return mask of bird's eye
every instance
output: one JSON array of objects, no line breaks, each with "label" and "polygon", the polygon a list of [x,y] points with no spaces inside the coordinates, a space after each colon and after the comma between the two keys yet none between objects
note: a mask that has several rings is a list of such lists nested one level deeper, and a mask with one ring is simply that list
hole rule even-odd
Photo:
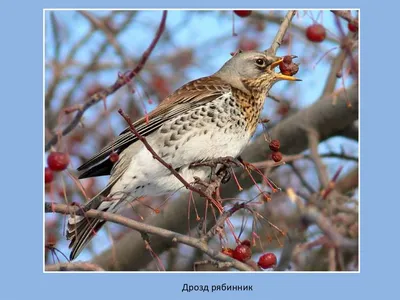
[{"label": "bird's eye", "polygon": [[259,59],[255,59],[257,60],[255,61],[257,65],[261,67],[265,67],[266,65],[266,61],[264,59],[258,58]]}]

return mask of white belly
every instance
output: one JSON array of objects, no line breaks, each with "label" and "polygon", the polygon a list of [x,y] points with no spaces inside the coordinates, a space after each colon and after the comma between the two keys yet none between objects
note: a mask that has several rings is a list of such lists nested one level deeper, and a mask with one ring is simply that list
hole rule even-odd
[{"label": "white belly", "polygon": [[[215,104],[210,103],[212,113],[207,113],[204,109],[197,108],[165,123],[155,132],[147,136],[147,140],[157,154],[166,162],[176,169],[187,182],[192,183],[195,176],[205,181],[210,173],[210,167],[203,167],[189,168],[190,163],[229,156],[236,157],[241,153],[252,136],[241,126],[239,116],[234,116],[228,111]],[[184,188],[183,184],[164,166],[138,141],[130,147],[134,150],[128,169],[112,189],[111,194],[119,192],[132,198],[136,198],[145,195],[152,196],[172,193]]]}]

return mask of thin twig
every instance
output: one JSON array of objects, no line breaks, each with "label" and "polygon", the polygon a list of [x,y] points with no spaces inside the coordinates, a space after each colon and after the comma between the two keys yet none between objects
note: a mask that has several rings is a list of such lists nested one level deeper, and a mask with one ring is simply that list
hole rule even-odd
[{"label": "thin twig", "polygon": [[244,203],[236,203],[233,207],[228,210],[224,211],[224,213],[220,216],[215,224],[201,239],[202,241],[207,242],[217,233],[219,228],[223,227],[224,224],[226,220],[232,216],[233,214],[239,210],[244,207]]},{"label": "thin twig", "polygon": [[294,16],[296,12],[295,10],[289,10],[285,17],[284,18],[274,39],[269,49],[265,50],[266,53],[270,55],[276,55],[276,53],[281,44],[283,39]]},{"label": "thin twig", "polygon": [[303,175],[297,168],[294,164],[293,161],[292,163],[288,163],[288,164],[292,169],[294,173],[299,179],[300,181],[303,185],[309,192],[310,194],[314,194],[315,192],[314,188],[310,185],[304,177]]}]

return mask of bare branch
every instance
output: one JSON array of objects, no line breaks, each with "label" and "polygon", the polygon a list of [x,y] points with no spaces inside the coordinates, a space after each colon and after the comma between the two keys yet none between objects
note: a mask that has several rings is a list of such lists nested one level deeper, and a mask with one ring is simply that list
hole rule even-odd
[{"label": "bare branch", "polygon": [[350,239],[344,237],[336,230],[332,224],[329,219],[319,212],[318,209],[312,206],[308,206],[303,212],[303,215],[306,220],[311,223],[315,223],[333,243],[335,247],[354,252],[358,252],[358,241]]},{"label": "bare branch", "polygon": [[224,211],[224,212],[218,219],[216,223],[202,238],[203,242],[208,242],[218,231],[218,229],[224,226],[225,221],[229,218],[236,212],[240,209],[244,207],[244,203],[236,203],[233,207],[228,210]]},{"label": "bare branch", "polygon": [[191,237],[161,228],[135,221],[117,214],[100,211],[92,209],[84,212],[80,207],[76,206],[46,202],[45,205],[45,213],[55,213],[79,215],[84,215],[90,218],[94,218],[119,224],[143,233],[153,234],[162,237],[166,238],[175,243],[178,242],[199,249],[214,259],[226,262],[231,262],[233,267],[239,270],[246,271],[254,271],[252,268],[245,264],[228,256],[217,250],[212,249],[205,243],[199,239]]}]

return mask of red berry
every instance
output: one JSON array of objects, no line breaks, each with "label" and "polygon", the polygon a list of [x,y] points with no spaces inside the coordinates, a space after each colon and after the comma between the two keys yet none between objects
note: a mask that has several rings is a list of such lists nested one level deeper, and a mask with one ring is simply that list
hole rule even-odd
[{"label": "red berry", "polygon": [[243,262],[251,258],[252,252],[250,248],[250,247],[247,246],[242,244],[240,245],[238,245],[233,252],[233,258]]},{"label": "red berry", "polygon": [[311,25],[307,28],[306,33],[307,38],[311,41],[314,42],[321,42],[325,40],[326,36],[326,31],[324,27],[320,24],[316,24],[318,23]]},{"label": "red berry", "polygon": [[269,145],[269,148],[273,151],[277,152],[279,150],[280,146],[280,141],[275,139],[271,141]]},{"label": "red berry", "polygon": [[275,254],[271,253],[265,253],[259,258],[258,265],[259,266],[263,269],[271,268],[271,267],[275,266],[277,262],[277,258],[276,258]]},{"label": "red berry", "polygon": [[280,152],[273,152],[271,156],[274,161],[277,162],[281,161],[282,159],[282,153]]},{"label": "red berry", "polygon": [[245,245],[249,247],[251,247],[251,242],[248,240],[243,240],[241,243],[241,245]]},{"label": "red berry", "polygon": [[52,182],[54,177],[53,171],[50,168],[46,167],[45,170],[45,182],[46,184]]},{"label": "red berry", "polygon": [[61,171],[67,168],[68,165],[70,161],[69,156],[67,153],[59,152],[51,152],[48,157],[47,159],[47,163],[49,168],[54,171]]},{"label": "red berry", "polygon": [[112,152],[109,157],[110,161],[113,163],[117,162],[119,160],[119,156],[118,153],[114,152]]},{"label": "red berry", "polygon": [[234,13],[238,16],[244,18],[250,16],[252,12],[252,10],[234,10]]},{"label": "red berry", "polygon": [[353,32],[357,32],[358,30],[358,25],[354,22],[348,22],[348,27],[349,31]]},{"label": "red berry", "polygon": [[222,248],[222,252],[221,250],[222,253],[231,257],[233,257],[234,250],[230,248]]},{"label": "red berry", "polygon": [[297,73],[299,69],[299,68],[298,64],[292,62],[292,56],[288,55],[283,57],[283,61],[279,63],[279,68],[282,74],[291,76]]}]

